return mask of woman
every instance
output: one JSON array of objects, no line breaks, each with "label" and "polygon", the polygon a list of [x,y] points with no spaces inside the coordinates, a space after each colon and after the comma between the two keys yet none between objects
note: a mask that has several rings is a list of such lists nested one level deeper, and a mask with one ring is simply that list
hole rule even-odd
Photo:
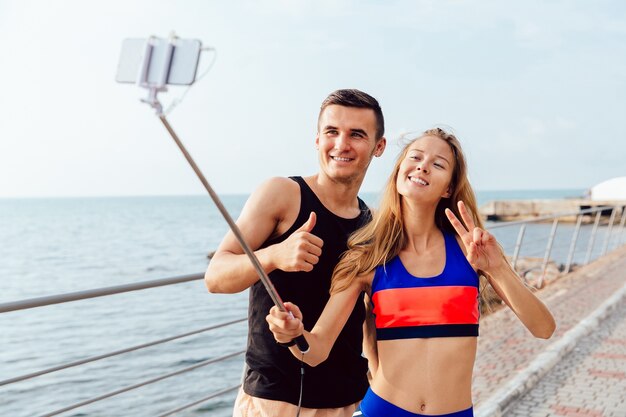
[{"label": "woman", "polygon": [[543,303],[533,295],[509,265],[495,238],[482,228],[461,147],[455,136],[440,129],[430,129],[404,147],[387,183],[380,207],[371,223],[351,236],[348,249],[334,271],[330,298],[323,313],[311,331],[303,331],[301,312],[295,304],[285,303],[294,318],[274,307],[266,318],[277,342],[286,343],[304,333],[311,350],[303,356],[296,347],[289,347],[296,357],[313,366],[325,360],[361,292],[366,291],[370,298],[375,319],[377,356],[366,351],[372,372],[371,386],[361,403],[360,411],[366,417],[385,416],[472,416],[471,380],[477,345],[480,295],[479,278],[492,287],[535,337],[550,338],[555,328],[554,319]]}]

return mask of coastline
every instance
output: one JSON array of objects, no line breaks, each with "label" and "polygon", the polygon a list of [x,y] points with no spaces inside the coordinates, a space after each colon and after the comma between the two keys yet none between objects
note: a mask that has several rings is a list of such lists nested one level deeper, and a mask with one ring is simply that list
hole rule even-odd
[{"label": "coastline", "polygon": [[[514,221],[532,219],[559,214],[566,215],[560,220],[567,222],[576,222],[579,211],[603,207],[607,208],[601,211],[601,217],[610,216],[614,207],[624,206],[626,201],[614,200],[595,200],[576,198],[565,198],[563,199],[541,199],[519,200],[494,200],[480,206],[480,214],[488,221]],[[594,214],[584,215],[582,222],[586,224],[594,221]],[[617,220],[621,219],[621,209],[616,210]]]}]

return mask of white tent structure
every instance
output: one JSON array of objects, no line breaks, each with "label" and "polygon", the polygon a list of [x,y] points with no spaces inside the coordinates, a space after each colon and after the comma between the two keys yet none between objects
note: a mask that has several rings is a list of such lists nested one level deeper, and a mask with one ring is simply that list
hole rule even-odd
[{"label": "white tent structure", "polygon": [[626,176],[622,177],[619,177],[608,180],[594,186],[590,190],[590,199],[597,201],[611,201],[622,200],[626,201]]}]

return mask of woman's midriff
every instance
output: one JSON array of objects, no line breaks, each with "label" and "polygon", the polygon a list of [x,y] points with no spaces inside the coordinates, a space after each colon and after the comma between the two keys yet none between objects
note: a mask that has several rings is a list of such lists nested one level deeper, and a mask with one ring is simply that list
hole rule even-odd
[{"label": "woman's midriff", "polygon": [[444,414],[466,409],[472,406],[471,389],[472,372],[476,353],[477,337],[447,337],[441,338],[386,340],[377,342],[379,366],[371,384],[372,390],[382,398],[410,412],[421,414]]}]

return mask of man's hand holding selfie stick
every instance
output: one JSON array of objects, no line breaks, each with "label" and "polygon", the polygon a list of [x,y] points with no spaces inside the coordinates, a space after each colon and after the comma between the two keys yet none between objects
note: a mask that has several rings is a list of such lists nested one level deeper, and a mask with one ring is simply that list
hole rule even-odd
[{"label": "man's hand holding selfie stick", "polygon": [[[118,82],[131,82],[148,89],[148,98],[143,100],[156,110],[157,115],[179,148],[216,205],[259,275],[259,277],[279,311],[288,312],[280,297],[256,256],[244,239],[243,235],[211,186],[168,122],[156,94],[165,91],[168,84],[189,85],[194,83],[200,54],[203,49],[199,40],[182,40],[173,35],[167,40],[154,37],[144,40],[129,40],[125,41],[116,78]],[[315,224],[315,215],[311,214],[309,220],[291,236],[296,235],[292,241],[300,241],[295,245],[300,247],[299,251],[301,255],[291,267],[311,268],[321,252],[321,243],[317,246],[315,239],[322,240],[309,233]],[[310,350],[305,337],[301,335],[295,339],[295,343],[303,354]]]}]

